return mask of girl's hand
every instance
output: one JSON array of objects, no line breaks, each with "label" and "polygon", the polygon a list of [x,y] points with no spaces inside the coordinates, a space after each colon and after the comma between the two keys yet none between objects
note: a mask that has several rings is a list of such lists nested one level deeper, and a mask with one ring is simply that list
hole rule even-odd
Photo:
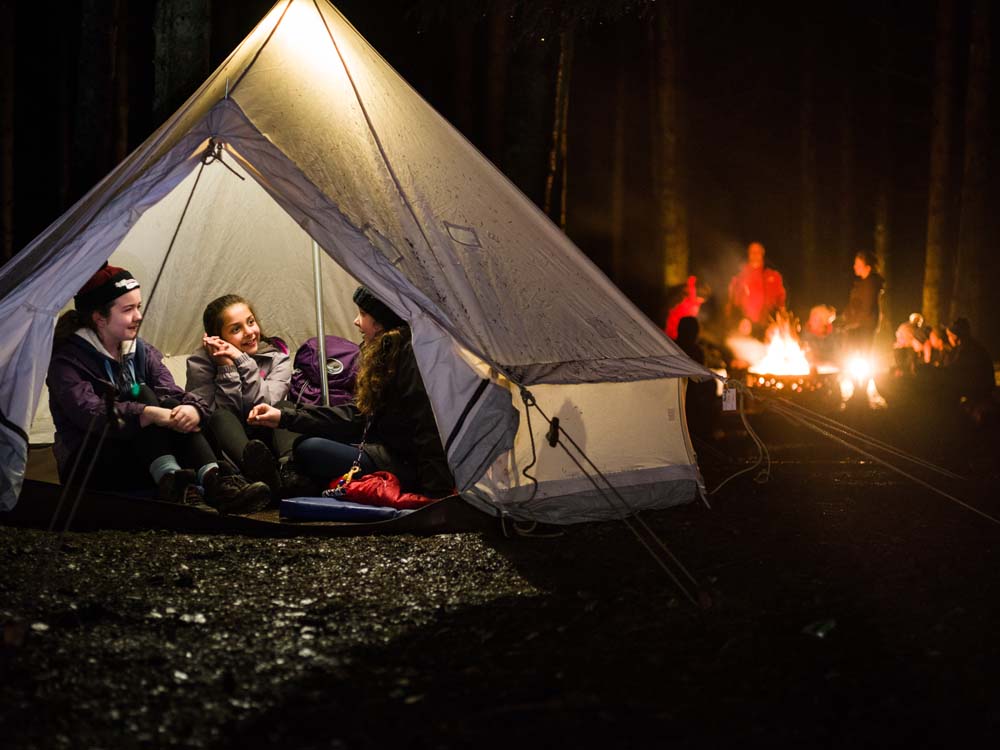
[{"label": "girl's hand", "polygon": [[278,428],[281,417],[281,411],[275,407],[267,404],[258,404],[251,409],[247,419],[247,423],[252,426],[261,426],[271,428]]},{"label": "girl's hand", "polygon": [[140,427],[146,427],[150,425],[164,427],[171,427],[171,410],[162,407],[147,405],[140,414]]},{"label": "girl's hand", "polygon": [[232,365],[241,353],[237,348],[220,337],[204,334],[202,341],[203,345],[218,366]]},{"label": "girl's hand", "polygon": [[186,433],[197,431],[200,421],[200,416],[197,410],[191,405],[180,405],[173,408],[170,412],[170,422],[168,426],[172,429],[179,432]]}]

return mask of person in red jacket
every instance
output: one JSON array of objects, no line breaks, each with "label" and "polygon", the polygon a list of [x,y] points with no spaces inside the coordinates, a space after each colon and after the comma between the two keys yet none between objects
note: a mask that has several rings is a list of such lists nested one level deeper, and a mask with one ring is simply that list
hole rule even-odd
[{"label": "person in red jacket", "polygon": [[697,294],[697,278],[693,275],[688,277],[686,284],[686,296],[668,310],[668,315],[664,329],[668,337],[676,341],[678,337],[678,329],[679,321],[686,316],[696,318],[705,299]]},{"label": "person in red jacket", "polygon": [[768,320],[776,311],[785,309],[786,295],[781,274],[776,270],[765,266],[765,247],[756,241],[748,246],[747,261],[736,276],[730,281],[728,309],[730,319],[737,317],[749,321],[755,335],[761,336],[767,325]]}]

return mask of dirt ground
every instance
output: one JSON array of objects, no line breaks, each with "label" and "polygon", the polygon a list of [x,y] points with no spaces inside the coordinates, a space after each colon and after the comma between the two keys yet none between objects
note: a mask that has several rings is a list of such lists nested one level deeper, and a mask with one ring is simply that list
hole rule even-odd
[{"label": "dirt ground", "polygon": [[[0,526],[0,622],[5,623],[0,665],[0,746],[7,748],[239,747],[337,748],[586,747],[721,747],[723,742],[786,747],[935,747],[997,737],[1000,721],[993,681],[1000,670],[995,614],[1000,596],[1000,526],[870,461],[863,461],[764,414],[754,420],[772,452],[771,481],[758,485],[749,474],[726,485],[710,502],[644,515],[644,519],[701,583],[713,605],[705,611],[691,605],[623,523],[579,524],[555,538],[507,538],[498,533],[284,540],[155,531],[71,533],[57,556],[45,531]],[[1000,518],[995,434],[975,433],[948,454],[951,466],[971,478],[935,483],[981,511]],[[737,424],[729,423],[726,439],[698,451],[710,490],[753,452]],[[943,437],[920,435],[927,446]]]}]

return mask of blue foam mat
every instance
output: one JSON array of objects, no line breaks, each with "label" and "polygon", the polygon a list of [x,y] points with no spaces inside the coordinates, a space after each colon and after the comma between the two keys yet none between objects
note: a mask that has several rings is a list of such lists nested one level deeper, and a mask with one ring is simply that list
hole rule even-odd
[{"label": "blue foam mat", "polygon": [[298,497],[281,499],[279,513],[283,519],[298,521],[372,522],[394,519],[412,512],[411,510],[400,510],[393,508],[364,505],[334,498],[320,497]]}]

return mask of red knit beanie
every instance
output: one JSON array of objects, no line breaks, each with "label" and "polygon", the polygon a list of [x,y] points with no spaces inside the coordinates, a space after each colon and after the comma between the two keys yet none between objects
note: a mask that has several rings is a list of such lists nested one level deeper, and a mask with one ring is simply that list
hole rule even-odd
[{"label": "red knit beanie", "polygon": [[75,306],[77,310],[98,310],[120,296],[140,287],[139,283],[128,270],[112,266],[106,263],[93,275],[74,297]]}]

